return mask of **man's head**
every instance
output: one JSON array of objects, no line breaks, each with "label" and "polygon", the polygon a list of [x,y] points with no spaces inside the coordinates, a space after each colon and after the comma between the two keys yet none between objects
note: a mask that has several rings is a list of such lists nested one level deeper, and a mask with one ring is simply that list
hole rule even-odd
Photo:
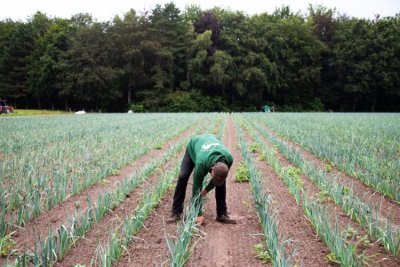
[{"label": "man's head", "polygon": [[228,166],[224,163],[222,162],[218,162],[214,164],[211,169],[212,180],[211,180],[215,186],[222,186],[225,181],[228,174],[229,170]]}]

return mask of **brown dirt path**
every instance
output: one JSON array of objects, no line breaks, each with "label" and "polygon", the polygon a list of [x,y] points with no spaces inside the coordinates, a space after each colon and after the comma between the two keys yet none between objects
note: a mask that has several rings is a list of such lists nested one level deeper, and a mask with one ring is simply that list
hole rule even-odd
[{"label": "brown dirt path", "polygon": [[[137,169],[142,167],[147,162],[155,158],[161,157],[166,150],[181,139],[189,135],[198,126],[200,125],[196,124],[168,141],[163,145],[162,149],[153,149],[148,153],[140,157],[122,170],[116,175],[108,177],[105,183],[97,183],[79,194],[69,198],[61,204],[56,206],[51,210],[47,212],[43,212],[39,217],[31,221],[24,227],[17,230],[13,235],[13,239],[16,243],[14,249],[31,252],[34,250],[34,243],[40,235],[42,239],[47,236],[49,227],[54,230],[61,225],[65,224],[69,224],[68,220],[75,211],[77,205],[79,205],[79,211],[82,213],[87,210],[87,197],[89,196],[93,203],[95,203],[98,195],[107,191],[111,191],[123,180],[133,173]],[[5,258],[0,258],[0,267],[5,263]]]},{"label": "brown dirt path", "polygon": [[[371,207],[377,207],[381,214],[386,218],[390,219],[394,227],[399,228],[400,226],[400,204],[387,197],[383,196],[382,194],[367,186],[359,180],[337,169],[336,167],[332,166],[331,172],[327,175],[327,179],[332,179],[337,177],[339,183],[353,189],[354,195],[361,199]],[[269,132],[289,146],[296,149],[306,161],[311,163],[321,169],[325,170],[328,162],[323,159],[318,157],[300,145],[289,140],[266,126],[264,126],[264,129]]]},{"label": "brown dirt path", "polygon": [[[367,258],[367,262],[373,266],[400,266],[400,257],[396,257],[387,252],[382,245],[375,240],[371,240],[371,246],[367,248],[359,248],[358,254],[364,253]],[[338,222],[339,228],[342,231],[348,227],[350,227],[355,230],[361,236],[365,236],[367,235],[366,231],[363,227],[356,223],[351,220],[341,209],[341,208],[332,201],[326,200],[324,204],[328,214],[332,219],[336,217],[338,218]],[[304,187],[307,197],[313,197],[311,196],[317,197],[319,190],[303,173],[301,177],[304,183]],[[276,154],[282,166],[285,167],[293,166],[279,151]],[[261,138],[265,144],[272,148],[273,146],[269,141],[262,136]],[[351,242],[354,243],[355,239]],[[332,225],[334,223],[332,220]]]},{"label": "brown dirt path", "polygon": [[232,217],[237,219],[237,225],[229,225],[221,224],[215,221],[216,211],[216,207],[214,197],[214,192],[209,193],[208,200],[204,206],[204,215],[207,221],[206,225],[200,229],[206,234],[203,238],[199,240],[186,266],[265,266],[256,257],[253,246],[262,242],[262,232],[256,212],[249,185],[246,183],[238,183],[234,182],[233,178],[237,164],[242,161],[241,155],[238,149],[235,131],[230,115],[227,122],[227,132],[225,144],[231,152],[234,158],[234,162],[227,178],[227,199],[228,211]]},{"label": "brown dirt path", "polygon": [[[259,161],[259,153],[252,153],[252,157],[264,179],[265,190],[271,195],[274,207],[277,209],[279,221],[278,229],[281,236],[291,241],[287,246],[287,252],[295,250],[295,256],[292,262],[299,266],[329,266],[325,259],[330,250],[315,233],[309,221],[305,216],[301,207],[296,202],[294,198],[290,193],[288,189],[267,162],[267,161]],[[247,134],[245,134],[245,139],[247,144],[251,144],[255,141]]]}]

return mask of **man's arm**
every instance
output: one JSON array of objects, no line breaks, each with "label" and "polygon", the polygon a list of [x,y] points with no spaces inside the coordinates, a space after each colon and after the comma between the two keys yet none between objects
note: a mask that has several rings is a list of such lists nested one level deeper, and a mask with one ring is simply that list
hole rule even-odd
[{"label": "man's arm", "polygon": [[209,192],[216,186],[212,183],[211,179],[210,181],[207,186],[206,186],[204,190],[208,193]]},{"label": "man's arm", "polygon": [[202,190],[204,178],[207,174],[208,173],[206,169],[202,164],[196,164],[194,171],[194,175],[192,193],[192,199],[196,200],[195,204],[194,202],[193,204],[199,207],[199,216],[202,215],[202,199],[200,196],[198,199],[199,193],[204,198],[205,194],[204,190]]},{"label": "man's arm", "polygon": [[196,164],[195,168],[194,169],[194,175],[192,192],[192,196],[193,198],[197,197],[200,193],[202,189],[203,185],[204,178],[207,174],[207,171],[203,168],[202,164]]}]

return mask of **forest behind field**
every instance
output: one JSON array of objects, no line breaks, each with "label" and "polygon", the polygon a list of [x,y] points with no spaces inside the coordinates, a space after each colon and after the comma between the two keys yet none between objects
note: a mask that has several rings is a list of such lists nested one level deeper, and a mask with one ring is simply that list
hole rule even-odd
[{"label": "forest behind field", "polygon": [[276,111],[351,111],[392,112],[400,111],[400,13],[393,17],[377,17],[373,19],[353,18],[322,6],[310,6],[307,14],[295,13],[285,6],[272,13],[263,13],[252,16],[219,8],[204,11],[194,5],[181,11],[172,2],[143,13],[130,9],[123,17],[116,16],[110,21],[97,21],[92,15],[83,13],[67,18],[52,17],[39,11],[26,21],[0,20],[0,98],[19,108],[74,110],[81,109],[106,112],[121,112],[130,109],[137,112],[259,111],[264,105],[273,106]]}]

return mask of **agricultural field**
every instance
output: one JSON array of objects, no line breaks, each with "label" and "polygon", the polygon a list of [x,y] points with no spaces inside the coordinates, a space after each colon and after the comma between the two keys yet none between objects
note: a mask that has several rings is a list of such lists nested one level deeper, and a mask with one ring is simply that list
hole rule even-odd
[{"label": "agricultural field", "polygon": [[[400,116],[396,114],[275,113],[156,113],[152,114],[87,114],[80,116],[44,116],[0,118],[2,133],[0,137],[0,266],[295,266],[400,266]],[[215,222],[216,210],[213,191],[203,199],[206,225],[197,226],[195,220],[198,210],[190,205],[191,179],[187,191],[183,222],[169,225],[166,221],[170,214],[175,183],[186,146],[192,135],[211,133],[219,137],[233,154],[234,162],[227,179],[227,202],[230,215],[239,221],[234,226]]]}]

